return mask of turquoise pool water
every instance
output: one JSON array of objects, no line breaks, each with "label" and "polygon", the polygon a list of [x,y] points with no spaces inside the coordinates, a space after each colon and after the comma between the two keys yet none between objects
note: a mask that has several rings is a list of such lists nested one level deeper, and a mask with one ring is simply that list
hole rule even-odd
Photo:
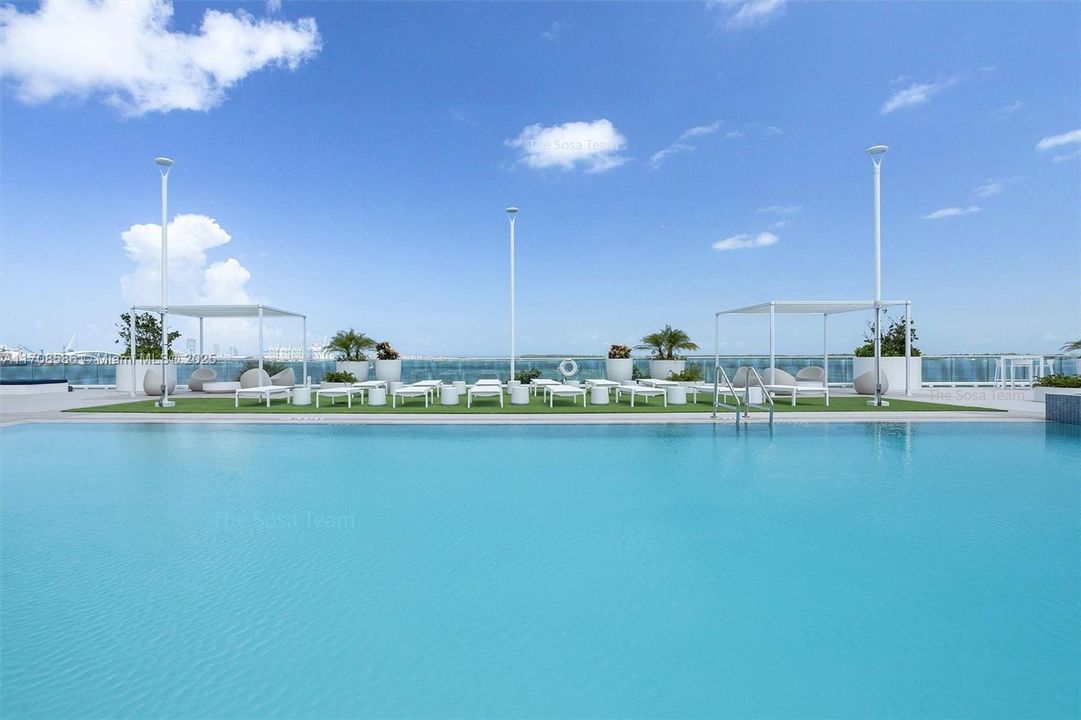
[{"label": "turquoise pool water", "polygon": [[779,425],[776,430],[664,426],[635,427],[27,426],[2,430],[2,568],[0,687],[3,717],[914,717],[1078,717],[1081,707],[1081,437],[1064,425],[927,423],[911,425]]}]

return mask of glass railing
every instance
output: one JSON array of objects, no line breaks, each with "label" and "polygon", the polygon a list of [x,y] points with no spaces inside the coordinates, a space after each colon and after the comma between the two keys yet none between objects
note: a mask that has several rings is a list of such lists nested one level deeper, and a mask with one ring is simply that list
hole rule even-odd
[{"label": "glass railing", "polygon": [[[407,383],[427,379],[473,382],[482,378],[508,378],[510,367],[508,358],[429,358],[402,360],[402,380]],[[116,381],[116,364],[6,363],[0,364],[0,382],[10,383],[29,380],[64,380],[73,385],[114,385]],[[993,382],[998,355],[925,355],[922,359],[923,382],[927,384],[989,384]],[[528,357],[516,359],[516,370],[539,369],[542,377],[560,379],[558,367],[563,357]],[[829,379],[830,383],[847,384],[852,382],[853,356],[830,356]],[[768,356],[722,356],[721,365],[730,376],[741,366],[750,365],[763,371],[769,364]],[[776,356],[777,367],[794,375],[802,368],[822,365],[822,356],[798,356]],[[215,361],[205,365],[216,370],[220,379],[236,380],[250,361],[241,359]],[[605,358],[575,358],[579,366],[578,379],[605,377]],[[1050,356],[1056,373],[1075,375],[1079,372],[1077,357]],[[319,382],[325,373],[334,369],[334,361],[308,361],[307,370],[313,382]],[[688,357],[688,364],[699,366],[706,381],[713,381],[713,356]],[[177,366],[178,383],[184,385],[198,364],[180,362]],[[649,359],[636,357],[634,365],[642,377],[649,377]],[[294,369],[298,382],[302,382],[302,364],[298,362],[285,363]]]}]

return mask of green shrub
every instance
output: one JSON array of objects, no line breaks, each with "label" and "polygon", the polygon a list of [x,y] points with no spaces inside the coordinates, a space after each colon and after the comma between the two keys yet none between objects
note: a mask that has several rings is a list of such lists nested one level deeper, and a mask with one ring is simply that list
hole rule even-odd
[{"label": "green shrub", "polygon": [[670,372],[667,379],[672,381],[683,382],[699,382],[703,380],[702,372],[699,366],[695,365],[687,365],[685,369],[679,372]]},{"label": "green shrub", "polygon": [[612,344],[609,349],[607,355],[609,359],[630,359],[632,350],[629,346],[617,344]]},{"label": "green shrub", "polygon": [[[903,357],[905,353],[906,322],[904,318],[897,320],[890,320],[887,314],[883,311],[883,320],[888,321],[888,326],[881,336],[881,357]],[[869,322],[863,345],[855,349],[854,353],[855,357],[874,357],[874,327],[873,322]],[[917,337],[914,322],[909,330],[911,337],[911,357],[919,357],[922,353],[916,346]]]},{"label": "green shrub", "polygon": [[535,368],[524,370],[520,370],[515,373],[514,379],[524,384],[529,384],[534,380],[541,376],[541,370]]},{"label": "green shrub", "polygon": [[1081,388],[1081,376],[1073,376],[1058,374],[1054,375],[1047,375],[1037,380],[1033,386],[1040,387],[1065,388]]},{"label": "green shrub", "polygon": [[322,382],[327,383],[354,383],[357,381],[355,376],[351,372],[345,371],[331,371],[324,374]]}]

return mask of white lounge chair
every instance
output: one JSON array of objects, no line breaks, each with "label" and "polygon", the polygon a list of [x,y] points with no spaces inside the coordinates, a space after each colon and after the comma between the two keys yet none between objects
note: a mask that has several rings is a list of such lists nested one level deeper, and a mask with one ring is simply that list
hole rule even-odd
[{"label": "white lounge chair", "polygon": [[353,386],[346,386],[344,387],[322,388],[315,391],[316,401],[316,407],[320,408],[320,398],[327,397],[331,399],[333,406],[338,397],[345,397],[347,400],[347,405],[350,409],[353,396],[359,396],[362,402],[366,389]]},{"label": "white lounge chair", "polygon": [[266,404],[269,409],[271,398],[275,396],[284,396],[289,404],[291,403],[292,395],[292,388],[281,386],[267,385],[261,387],[239,388],[234,391],[235,395],[235,407],[239,407],[239,399],[243,396],[247,397],[252,396],[261,400],[265,398]]},{"label": "white lounge chair", "polygon": [[193,371],[189,378],[187,383],[189,391],[198,392],[202,392],[204,383],[209,382],[214,382],[217,378],[217,372],[212,368],[201,367]]},{"label": "white lounge chair", "polygon": [[240,379],[241,387],[246,389],[251,388],[259,388],[269,386],[273,384],[268,373],[260,368],[252,368],[241,374]]},{"label": "white lounge chair", "polygon": [[500,407],[504,407],[503,391],[501,385],[483,384],[479,383],[467,389],[467,407],[471,407],[474,397],[498,397],[499,401]]},{"label": "white lounge chair", "polygon": [[554,401],[555,397],[571,397],[576,404],[578,395],[583,399],[583,407],[586,407],[587,401],[587,388],[582,386],[574,386],[565,384],[545,385],[545,391],[549,401],[550,407],[554,407]]},{"label": "white lounge chair", "polygon": [[403,398],[403,406],[405,398],[414,397],[424,397],[425,408],[429,406],[430,394],[435,391],[427,386],[409,385],[397,388],[391,393],[392,397],[392,407],[396,409],[396,402],[398,398]]},{"label": "white lounge chair", "polygon": [[659,396],[663,398],[664,406],[667,407],[667,393],[666,389],[650,387],[642,385],[632,385],[629,384],[620,386],[615,389],[616,395],[615,399],[618,404],[621,394],[630,394],[630,405],[633,409],[636,397],[641,397],[645,398],[648,404],[648,398]]}]

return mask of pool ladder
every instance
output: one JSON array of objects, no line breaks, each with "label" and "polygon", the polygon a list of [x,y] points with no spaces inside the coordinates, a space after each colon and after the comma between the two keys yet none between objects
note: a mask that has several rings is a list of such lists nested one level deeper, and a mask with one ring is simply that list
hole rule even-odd
[{"label": "pool ladder", "polygon": [[[769,424],[772,429],[774,421],[775,403],[756,369],[750,366],[740,367],[747,370],[743,402],[741,403],[739,395],[729,377],[718,361],[714,369],[713,410],[712,417],[715,421],[718,417],[718,408],[733,410],[737,429],[739,428],[742,409],[742,418],[744,422],[750,419],[750,408],[768,411],[769,415]],[[769,403],[751,404],[750,393],[752,381],[760,387],[764,401]],[[722,378],[729,392],[732,396],[734,404],[730,405],[719,401]]]}]

